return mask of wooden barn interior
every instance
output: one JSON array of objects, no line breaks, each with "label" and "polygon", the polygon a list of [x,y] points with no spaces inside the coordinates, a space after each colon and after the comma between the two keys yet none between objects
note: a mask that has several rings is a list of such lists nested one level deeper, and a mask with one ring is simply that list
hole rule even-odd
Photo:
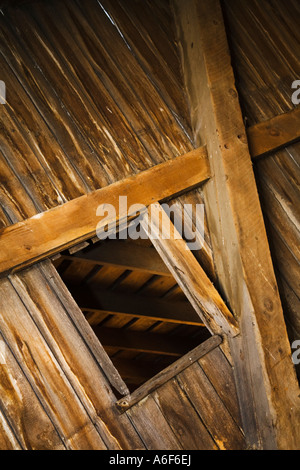
[{"label": "wooden barn interior", "polygon": [[[300,245],[300,1],[293,0],[0,0],[0,180],[0,450],[300,450],[300,285],[299,281]],[[182,233],[177,220],[184,220],[188,229]],[[129,237],[129,226],[139,236]]]}]

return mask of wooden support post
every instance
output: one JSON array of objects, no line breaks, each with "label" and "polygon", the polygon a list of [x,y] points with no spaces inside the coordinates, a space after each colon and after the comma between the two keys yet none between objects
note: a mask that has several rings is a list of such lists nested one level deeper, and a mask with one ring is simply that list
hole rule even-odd
[{"label": "wooden support post", "polygon": [[248,442],[253,448],[274,449],[296,449],[300,447],[299,406],[299,388],[291,358],[291,353],[271,259],[248,147],[245,129],[239,103],[219,0],[174,0],[173,4],[183,65],[186,87],[190,103],[192,123],[196,146],[206,143],[213,176],[204,189],[206,208],[218,278],[222,291],[238,321],[240,328],[240,335],[230,340],[231,349],[244,429]]}]

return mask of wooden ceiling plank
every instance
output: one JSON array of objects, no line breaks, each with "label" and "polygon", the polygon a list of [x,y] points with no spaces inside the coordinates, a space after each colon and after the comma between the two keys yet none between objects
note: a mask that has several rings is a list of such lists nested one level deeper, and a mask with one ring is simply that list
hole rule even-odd
[{"label": "wooden ceiling plank", "polygon": [[81,310],[91,312],[96,312],[116,315],[140,318],[150,318],[154,321],[158,321],[199,326],[205,326],[189,302],[183,301],[172,302],[156,298],[150,298],[142,296],[122,294],[117,292],[102,291],[97,289],[89,288],[82,286],[79,291],[75,286],[74,290],[70,287],[72,293]]},{"label": "wooden ceiling plank", "polygon": [[143,246],[118,240],[113,240],[110,242],[101,244],[86,252],[79,251],[73,257],[65,256],[66,259],[79,259],[89,263],[103,265],[112,265],[121,267],[126,269],[143,271],[158,275],[171,276],[169,270],[153,248]]},{"label": "wooden ceiling plank", "polygon": [[130,360],[116,357],[118,358],[113,359],[113,362],[120,374],[126,381],[127,384],[130,381],[137,380],[140,382],[148,380],[155,375],[160,371],[160,367],[156,365],[151,362],[139,360]]},{"label": "wooden ceiling plank", "polygon": [[110,347],[132,351],[144,352],[153,354],[180,357],[189,350],[189,348],[195,347],[195,341],[187,338],[180,337],[180,339],[174,336],[170,337],[152,333],[130,331],[125,329],[101,327],[97,326],[93,328],[103,347]]},{"label": "wooden ceiling plank", "polygon": [[229,338],[244,429],[250,446],[254,448],[272,449],[299,448],[300,443],[299,416],[299,388],[291,358],[291,352],[288,339],[262,215],[244,125],[234,78],[221,8],[219,0],[190,0],[184,1],[174,0],[173,4],[181,50],[185,81],[190,104],[195,145],[206,143],[213,176],[203,189],[218,279],[221,288],[239,322],[241,333],[235,339]]},{"label": "wooden ceiling plank", "polygon": [[[201,148],[153,167],[138,174],[85,195],[11,226],[0,231],[0,271],[2,275],[16,271],[71,247],[95,236],[97,231],[103,230],[109,222],[113,224],[118,221],[136,214],[136,208],[129,210],[134,204],[141,204],[147,206],[155,201],[162,200],[197,186],[211,176],[205,148]],[[115,214],[101,219],[96,214],[100,204],[104,209],[108,205],[115,208]],[[119,198],[122,194],[127,196],[127,207],[119,207]]]}]

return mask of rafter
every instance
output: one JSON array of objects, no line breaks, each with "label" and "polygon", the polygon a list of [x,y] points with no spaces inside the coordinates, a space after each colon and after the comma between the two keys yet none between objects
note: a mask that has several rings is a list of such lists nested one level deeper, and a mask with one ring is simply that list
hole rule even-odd
[{"label": "rafter", "polygon": [[95,288],[89,288],[82,286],[80,288],[69,286],[71,292],[83,312],[89,312],[88,319],[91,325],[96,325],[98,316],[102,318],[104,313],[127,317],[146,318],[156,321],[161,321],[170,323],[191,325],[198,326],[205,326],[189,302],[181,301],[174,302],[155,298],[149,298],[138,295],[133,295],[121,294],[116,292],[102,291]]},{"label": "rafter", "polygon": [[116,348],[121,350],[162,355],[177,357],[179,357],[198,344],[199,339],[194,339],[177,336],[168,336],[155,333],[147,332],[134,331],[116,328],[112,328],[97,326],[93,328],[96,335],[97,335],[102,345],[107,348]]},{"label": "rafter", "polygon": [[142,246],[128,241],[126,242],[118,240],[114,240],[113,243],[103,243],[98,246],[94,246],[91,250],[85,252],[79,251],[73,256],[63,255],[63,259],[76,260],[81,260],[89,263],[93,265],[112,265],[131,270],[136,270],[158,275],[171,276],[169,270],[156,252],[152,247]]}]

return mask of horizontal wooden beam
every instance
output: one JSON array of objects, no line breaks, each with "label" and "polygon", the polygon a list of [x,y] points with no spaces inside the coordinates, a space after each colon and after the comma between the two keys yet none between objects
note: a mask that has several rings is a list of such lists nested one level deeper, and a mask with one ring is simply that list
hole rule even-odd
[{"label": "horizontal wooden beam", "polygon": [[124,412],[136,404],[159,387],[176,376],[184,370],[214,349],[222,343],[222,338],[216,335],[210,338],[186,354],[178,360],[159,373],[132,393],[132,394],[119,400],[116,405],[120,412]]},{"label": "horizontal wooden beam", "polygon": [[[156,201],[160,201],[183,192],[197,186],[207,180],[210,176],[209,165],[205,148],[200,148],[184,155],[173,159],[130,177],[73,200],[50,210],[8,227],[0,231],[0,275],[15,271],[33,264],[38,261],[56,254],[96,235],[96,230],[103,231],[107,224],[117,222],[136,215],[136,208],[131,207],[135,204],[140,204],[146,206]],[[101,218],[95,214],[99,206],[115,208],[115,214]],[[119,196],[127,195],[127,205],[120,205]]]},{"label": "horizontal wooden beam", "polygon": [[93,246],[89,251],[79,251],[73,256],[63,255],[63,259],[76,260],[81,260],[96,265],[114,265],[125,269],[142,271],[157,275],[171,276],[170,272],[156,251],[153,247],[143,246],[128,241],[114,240],[111,242],[104,242],[97,246]]},{"label": "horizontal wooden beam", "polygon": [[155,321],[161,321],[171,323],[199,326],[205,326],[194,309],[188,301],[178,301],[174,302],[155,298],[150,298],[139,295],[126,295],[114,292],[103,291],[93,288],[89,288],[82,286],[80,288],[69,286],[69,289],[77,303],[83,312],[94,312],[89,315],[88,320],[91,325],[96,325],[99,314],[105,312],[109,314],[142,318],[146,317]]},{"label": "horizontal wooden beam", "polygon": [[186,353],[190,349],[195,347],[199,340],[176,336],[168,336],[154,333],[150,333],[116,328],[109,328],[98,326],[93,328],[103,347],[116,348],[122,350],[170,356],[179,357]]},{"label": "horizontal wooden beam", "polygon": [[233,337],[239,334],[239,330],[236,321],[218,292],[198,262],[162,207],[158,202],[150,206],[141,223],[143,228],[148,235],[156,249],[168,267],[170,271],[203,322],[212,334],[227,334]]},{"label": "horizontal wooden beam", "polygon": [[277,116],[264,122],[254,125],[247,129],[248,140],[251,157],[255,161],[257,158],[285,147],[299,140],[300,140],[300,106],[291,111]]}]

